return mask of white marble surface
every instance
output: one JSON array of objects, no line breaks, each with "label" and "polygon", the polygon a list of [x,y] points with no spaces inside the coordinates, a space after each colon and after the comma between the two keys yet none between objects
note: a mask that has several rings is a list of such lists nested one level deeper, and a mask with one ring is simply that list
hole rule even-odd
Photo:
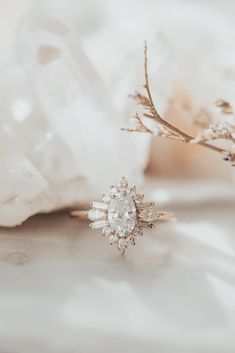
[{"label": "white marble surface", "polygon": [[130,247],[125,256],[119,255],[114,247],[109,246],[106,239],[99,235],[98,231],[91,231],[87,226],[69,218],[67,213],[38,216],[29,220],[21,226],[13,229],[0,229],[0,351],[14,353],[66,353],[115,352],[194,353],[233,353],[235,349],[234,329],[235,325],[235,241],[234,233],[235,221],[234,215],[235,203],[220,200],[220,207],[213,201],[190,204],[185,200],[184,206],[176,208],[179,221],[168,224],[161,224],[154,231],[146,232],[144,238],[139,238],[135,247]]}]

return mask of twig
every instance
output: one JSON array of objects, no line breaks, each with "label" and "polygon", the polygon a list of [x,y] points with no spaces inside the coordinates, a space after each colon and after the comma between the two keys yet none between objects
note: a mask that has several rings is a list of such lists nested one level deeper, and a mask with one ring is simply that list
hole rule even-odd
[{"label": "twig", "polygon": [[143,132],[153,134],[152,130],[149,129],[142,121],[138,113],[137,112],[134,118],[135,127],[134,128],[130,128],[122,129],[120,130],[124,130],[130,132],[141,132],[141,133]]},{"label": "twig", "polygon": [[[154,134],[154,131],[146,126],[146,125],[143,121],[144,118],[155,122],[158,130],[157,135],[161,137],[181,141],[187,143],[195,143],[202,146],[219,153],[223,155],[226,160],[235,161],[235,154],[227,150],[214,145],[208,143],[207,141],[216,139],[216,137],[209,139],[204,136],[200,137],[202,135],[198,135],[196,138],[183,131],[170,123],[163,118],[158,112],[153,100],[150,87],[148,71],[147,43],[145,41],[144,54],[144,73],[145,81],[144,88],[146,92],[146,96],[138,92],[137,92],[132,96],[145,110],[141,119],[137,113],[135,119],[135,128],[124,128],[121,130],[132,132],[142,132]],[[232,112],[230,105],[226,102],[221,100],[216,103],[228,114]],[[235,142],[230,138],[227,134],[227,138],[232,142]]]}]

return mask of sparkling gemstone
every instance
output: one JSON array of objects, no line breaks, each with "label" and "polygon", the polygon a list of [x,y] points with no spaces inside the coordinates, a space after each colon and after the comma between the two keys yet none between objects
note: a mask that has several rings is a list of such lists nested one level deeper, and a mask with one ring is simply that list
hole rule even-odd
[{"label": "sparkling gemstone", "polygon": [[107,226],[103,228],[102,234],[105,236],[110,236],[111,234],[111,230],[109,226]]},{"label": "sparkling gemstone", "polygon": [[90,226],[93,230],[94,229],[102,228],[108,225],[108,222],[105,220],[98,220],[90,224]]},{"label": "sparkling gemstone", "polygon": [[88,211],[87,215],[89,219],[93,221],[104,218],[105,216],[105,212],[102,211],[98,209],[92,209]]},{"label": "sparkling gemstone", "polygon": [[137,215],[135,203],[134,203],[133,199],[123,194],[122,194],[118,196],[120,197],[113,198],[110,202],[108,208],[108,219],[111,229],[116,232],[119,236],[123,236],[126,234],[130,233],[135,229]]},{"label": "sparkling gemstone", "polygon": [[120,187],[123,188],[127,188],[128,187],[128,183],[125,177],[122,177],[121,181],[120,182]]},{"label": "sparkling gemstone", "polygon": [[119,191],[117,187],[113,186],[110,188],[110,193],[111,197],[112,197],[117,194],[118,194]]},{"label": "sparkling gemstone", "polygon": [[143,194],[139,194],[135,196],[135,200],[137,203],[138,204],[142,203],[144,196]]},{"label": "sparkling gemstone", "polygon": [[136,236],[143,236],[143,229],[141,227],[137,227],[134,232],[133,234]]},{"label": "sparkling gemstone", "polygon": [[110,196],[105,194],[104,194],[102,199],[104,203],[106,203],[110,201]]},{"label": "sparkling gemstone", "polygon": [[136,187],[135,186],[133,187],[129,190],[129,195],[133,197],[134,196],[136,196]]},{"label": "sparkling gemstone", "polygon": [[149,222],[156,220],[156,219],[158,216],[158,210],[156,206],[152,206],[146,209],[141,210],[139,216],[141,219]]},{"label": "sparkling gemstone", "polygon": [[124,253],[127,247],[127,242],[125,238],[119,238],[118,243],[118,248],[121,253]]},{"label": "sparkling gemstone", "polygon": [[127,241],[131,243],[129,244],[135,245],[135,237],[134,236],[130,236],[127,240],[129,240]]},{"label": "sparkling gemstone", "polygon": [[107,209],[107,204],[99,202],[92,202],[91,206],[94,208],[101,209]]},{"label": "sparkling gemstone", "polygon": [[109,237],[110,244],[114,244],[117,243],[118,239],[118,236],[115,234],[111,234]]}]

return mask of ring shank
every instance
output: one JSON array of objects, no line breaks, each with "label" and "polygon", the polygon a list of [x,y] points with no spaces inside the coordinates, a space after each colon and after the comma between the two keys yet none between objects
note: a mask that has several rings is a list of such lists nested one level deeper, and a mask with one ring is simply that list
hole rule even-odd
[{"label": "ring shank", "polygon": [[[170,221],[176,219],[175,215],[173,212],[163,211],[159,211],[156,217],[152,220],[151,220],[152,222],[163,221]],[[74,218],[78,218],[78,219],[86,221],[89,220],[88,217],[88,212],[85,210],[73,210],[75,211],[71,211],[70,216]]]},{"label": "ring shank", "polygon": [[175,214],[173,213],[175,212],[161,211],[159,212],[158,213],[158,217],[157,215],[156,221],[168,221],[175,220],[176,218]]},{"label": "ring shank", "polygon": [[87,211],[83,210],[75,210],[70,212],[70,216],[73,218],[78,218],[82,220],[86,220],[84,221],[88,220],[87,213]]}]

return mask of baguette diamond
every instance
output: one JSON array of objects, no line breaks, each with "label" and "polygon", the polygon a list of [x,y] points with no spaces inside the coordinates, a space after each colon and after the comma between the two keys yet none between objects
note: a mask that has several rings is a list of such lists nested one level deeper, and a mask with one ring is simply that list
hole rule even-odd
[{"label": "baguette diamond", "polygon": [[88,218],[92,221],[93,221],[104,218],[105,216],[105,212],[102,211],[97,209],[90,209],[87,214]]}]

